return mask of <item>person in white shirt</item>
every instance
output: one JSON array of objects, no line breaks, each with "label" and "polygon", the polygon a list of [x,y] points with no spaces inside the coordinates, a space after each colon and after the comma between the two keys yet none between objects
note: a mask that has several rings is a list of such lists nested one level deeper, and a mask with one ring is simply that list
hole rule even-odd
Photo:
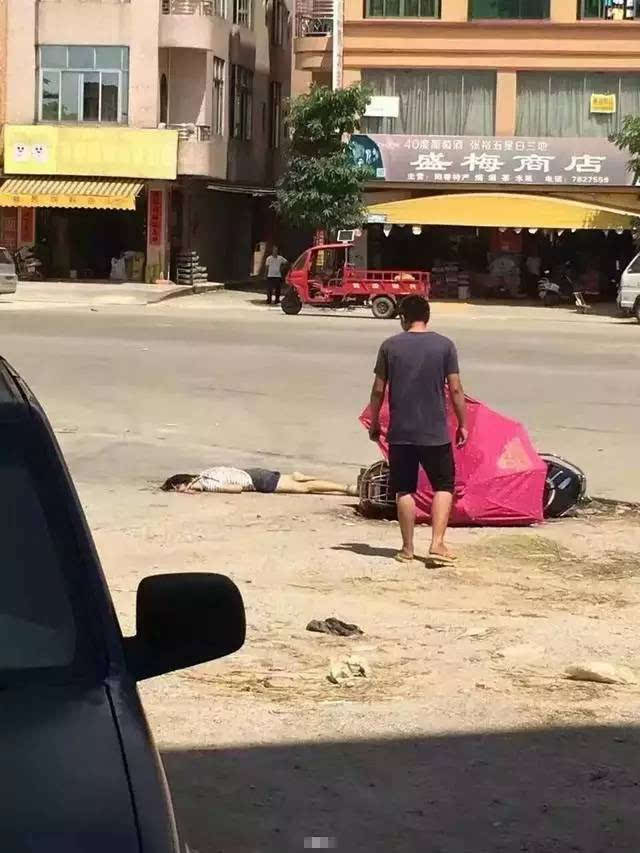
[{"label": "person in white shirt", "polygon": [[282,281],[283,276],[282,274],[283,268],[288,263],[287,259],[280,255],[278,251],[278,247],[274,245],[271,253],[267,258],[265,263],[267,279],[267,303],[271,305],[275,294],[275,304],[279,304],[281,295]]}]

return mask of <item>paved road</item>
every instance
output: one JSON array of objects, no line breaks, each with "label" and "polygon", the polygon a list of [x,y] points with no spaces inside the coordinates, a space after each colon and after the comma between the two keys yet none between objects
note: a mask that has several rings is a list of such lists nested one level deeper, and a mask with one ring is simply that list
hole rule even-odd
[{"label": "paved road", "polygon": [[[89,308],[4,305],[0,308],[1,351],[22,371],[47,408],[79,481],[87,486],[128,484],[138,488],[179,470],[193,470],[218,462],[263,462],[285,470],[294,468],[340,475],[347,465],[351,472],[376,457],[356,419],[368,395],[377,345],[397,327],[360,314],[328,313],[290,317],[251,303],[244,295],[226,293],[178,300],[151,307]],[[467,392],[526,422],[540,450],[557,451],[587,469],[592,494],[640,501],[637,459],[640,430],[640,329],[633,324],[542,309],[451,306],[434,306],[434,327],[457,340]]]}]

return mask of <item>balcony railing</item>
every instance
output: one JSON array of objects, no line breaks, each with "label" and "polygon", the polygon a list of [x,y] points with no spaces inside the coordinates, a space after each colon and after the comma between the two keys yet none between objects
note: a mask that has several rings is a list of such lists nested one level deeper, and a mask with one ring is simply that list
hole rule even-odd
[{"label": "balcony railing", "polygon": [[166,128],[178,131],[178,138],[180,142],[192,141],[203,142],[207,142],[211,140],[212,134],[212,130],[210,126],[204,125],[198,125],[186,123],[180,124],[169,124]]},{"label": "balcony railing", "polygon": [[213,16],[215,4],[214,0],[162,0],[162,13],[168,15],[192,15]]},{"label": "balcony railing", "polygon": [[325,36],[332,34],[333,18],[333,5],[332,0],[298,0],[296,12],[296,34],[298,37],[311,36]]}]

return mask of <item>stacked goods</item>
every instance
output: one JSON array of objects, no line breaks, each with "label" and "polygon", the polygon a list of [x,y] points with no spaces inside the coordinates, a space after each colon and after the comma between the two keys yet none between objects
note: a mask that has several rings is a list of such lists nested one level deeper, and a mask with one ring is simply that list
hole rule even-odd
[{"label": "stacked goods", "polygon": [[435,298],[446,298],[457,299],[460,287],[469,287],[470,283],[470,276],[468,271],[461,268],[459,264],[455,263],[448,263],[441,265],[435,265],[432,270],[431,277],[431,296]]},{"label": "stacked goods", "polygon": [[194,251],[180,253],[177,258],[177,284],[194,287],[202,284],[206,284],[208,280],[208,272],[206,267],[201,265],[199,261],[199,255]]}]

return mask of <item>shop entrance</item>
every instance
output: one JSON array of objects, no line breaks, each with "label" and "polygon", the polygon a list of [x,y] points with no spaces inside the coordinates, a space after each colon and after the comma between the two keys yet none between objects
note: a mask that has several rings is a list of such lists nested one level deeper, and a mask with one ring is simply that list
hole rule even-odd
[{"label": "shop entrance", "polygon": [[[122,259],[130,253],[144,253],[146,246],[145,222],[146,197],[142,192],[136,201],[136,211],[120,210],[49,208],[39,208],[37,212],[37,251],[43,262],[45,277],[51,279],[70,279],[108,281],[111,275],[112,259]],[[142,277],[142,272],[136,272],[134,278]]]},{"label": "shop entrance", "polygon": [[591,230],[433,226],[395,226],[368,225],[368,265],[375,269],[412,269],[429,271],[432,275],[432,294],[434,298],[457,298],[459,287],[470,288],[472,296],[482,298],[533,299],[537,297],[537,282],[547,269],[552,275],[559,275],[562,268],[568,265],[573,276],[585,292],[604,301],[614,301],[620,275],[635,253],[631,230]]}]

